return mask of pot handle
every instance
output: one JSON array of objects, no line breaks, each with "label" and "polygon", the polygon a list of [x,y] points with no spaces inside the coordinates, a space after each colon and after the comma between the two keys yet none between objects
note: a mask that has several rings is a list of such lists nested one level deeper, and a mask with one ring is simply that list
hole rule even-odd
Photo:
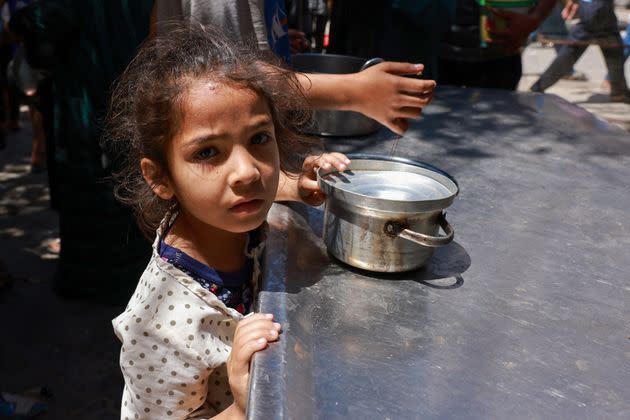
[{"label": "pot handle", "polygon": [[424,234],[405,228],[396,232],[396,228],[392,222],[388,222],[385,227],[386,232],[394,233],[399,237],[416,243],[423,246],[434,247],[440,247],[449,244],[454,239],[454,229],[446,219],[446,213],[442,213],[439,218],[439,223],[446,235],[444,236],[433,236]]},{"label": "pot handle", "polygon": [[359,71],[362,71],[374,65],[379,64],[385,61],[385,60],[379,57],[375,57],[366,61],[361,67]]}]

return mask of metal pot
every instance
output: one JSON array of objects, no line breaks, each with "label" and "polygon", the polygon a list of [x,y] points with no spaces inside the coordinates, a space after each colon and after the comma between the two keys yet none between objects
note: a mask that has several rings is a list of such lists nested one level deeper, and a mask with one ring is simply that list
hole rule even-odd
[{"label": "metal pot", "polygon": [[[401,158],[369,155],[349,155],[352,160],[351,170],[341,173],[335,170],[318,170],[318,184],[326,196],[323,239],[330,253],[345,263],[365,270],[381,272],[397,272],[413,270],[424,265],[433,253],[435,247],[446,245],[453,240],[454,230],[446,220],[444,210],[452,203],[459,190],[456,181],[446,173],[428,164]],[[440,228],[444,230],[445,236],[437,236]]]},{"label": "metal pot", "polygon": [[[323,136],[353,136],[366,135],[376,131],[381,127],[378,122],[357,112],[349,111],[323,110],[314,110],[314,126],[308,133]],[[299,72],[312,73],[344,74],[359,72],[372,65],[383,62],[382,58],[373,58],[367,61],[362,58],[341,55],[305,53],[292,56],[293,69]]]}]

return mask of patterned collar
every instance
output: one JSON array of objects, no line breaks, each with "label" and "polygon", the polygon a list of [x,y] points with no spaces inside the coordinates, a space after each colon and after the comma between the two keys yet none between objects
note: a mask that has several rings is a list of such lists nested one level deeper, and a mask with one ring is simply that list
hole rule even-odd
[{"label": "patterned collar", "polygon": [[188,279],[185,283],[192,281],[208,291],[227,307],[241,314],[247,313],[252,307],[253,300],[257,294],[261,273],[261,259],[268,226],[266,222],[258,228],[248,233],[244,254],[247,260],[244,265],[238,272],[221,272],[197,260],[180,250],[165,243],[164,239],[176,220],[177,211],[165,216],[156,233],[156,238],[153,245],[153,251],[154,257],[174,268]]},{"label": "patterned collar", "polygon": [[198,280],[205,280],[205,282],[228,288],[239,287],[250,281],[253,268],[253,261],[251,257],[246,258],[246,262],[241,269],[235,272],[225,272],[219,271],[195,259],[179,249],[171,246],[164,242],[164,238],[160,238],[159,250],[158,251],[161,258],[182,269],[193,277]]}]

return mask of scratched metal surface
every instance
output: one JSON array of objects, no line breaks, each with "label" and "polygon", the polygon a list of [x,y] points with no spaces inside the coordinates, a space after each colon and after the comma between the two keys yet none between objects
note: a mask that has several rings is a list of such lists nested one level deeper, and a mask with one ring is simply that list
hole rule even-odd
[{"label": "scratched metal surface", "polygon": [[[272,226],[267,246],[266,275],[258,306],[261,311],[273,312],[285,327],[280,342],[254,357],[248,418],[345,418],[590,419],[630,418],[630,147],[629,135],[555,96],[446,88],[438,90],[434,103],[398,144],[395,155],[426,161],[447,171],[458,180],[461,192],[447,213],[456,231],[454,243],[437,251],[427,267],[415,272],[389,276],[361,272],[338,263],[327,254],[321,239],[322,211],[298,205],[275,205],[268,220]],[[392,134],[384,130],[366,138],[326,140],[329,150],[388,154],[394,142]]]}]

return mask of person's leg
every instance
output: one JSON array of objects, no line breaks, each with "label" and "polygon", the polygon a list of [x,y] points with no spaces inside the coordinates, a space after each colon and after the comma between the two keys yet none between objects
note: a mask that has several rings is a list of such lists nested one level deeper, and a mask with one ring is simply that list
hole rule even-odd
[{"label": "person's leg", "polygon": [[592,3],[581,9],[585,15],[581,17],[588,32],[597,40],[605,60],[610,80],[610,92],[612,100],[627,100],[629,95],[624,74],[624,53],[623,42],[619,33],[618,26],[618,22],[614,10],[614,4],[600,0]]},{"label": "person's leg", "polygon": [[43,80],[39,83],[37,89],[38,99],[36,106],[42,117],[42,122],[44,141],[44,146],[46,158],[46,166],[51,209],[58,209],[59,200],[58,195],[59,185],[56,165],[55,152],[54,121],[53,108],[54,110],[53,97],[53,81],[50,77]]},{"label": "person's leg", "polygon": [[601,22],[602,13],[607,13],[598,1],[592,3],[588,3],[580,2],[580,7],[578,10],[580,21],[569,29],[567,40],[574,43],[563,46],[559,54],[556,58],[535,84],[529,89],[536,92],[543,92],[558,81],[562,77],[570,73],[574,65],[586,49],[585,43],[590,42],[600,35],[600,26],[607,24],[609,22]]},{"label": "person's leg", "polygon": [[[586,50],[586,46],[574,44],[563,45],[555,59],[529,90],[536,92],[543,92],[554,84],[564,76],[570,73],[574,65]],[[568,31],[568,41],[575,41],[580,42],[592,40],[592,36],[582,20]]]},{"label": "person's leg", "polygon": [[[564,40],[568,38],[568,32],[565,20],[563,19],[561,14],[564,6],[558,2],[554,7],[545,21],[538,27],[537,32],[549,41],[558,40]],[[582,81],[587,80],[586,75],[581,72],[577,72],[572,68],[569,74],[566,75],[562,78],[570,80],[577,80]],[[555,42],[554,41],[553,46],[557,56],[560,52],[562,46]]]},{"label": "person's leg", "polygon": [[[624,45],[623,51],[624,59],[624,64],[630,54],[630,24],[628,24],[625,35],[622,41]],[[607,73],[602,83],[602,87],[610,91],[611,90],[610,75],[611,74]]]},{"label": "person's leg", "polygon": [[[623,58],[624,56],[624,65],[630,55],[630,25],[629,23],[626,29],[626,33],[623,39],[624,49]],[[610,75],[611,74],[607,73],[604,80],[604,86],[608,88],[610,90],[611,86],[610,85]]]},{"label": "person's leg", "polygon": [[623,38],[624,48],[624,61],[627,60],[630,55],[630,24],[627,25],[625,37]]},{"label": "person's leg", "polygon": [[45,135],[42,114],[33,106],[29,106],[29,111],[31,119],[33,135],[31,157],[31,172],[39,172],[44,168],[46,160],[45,149]]},{"label": "person's leg", "polygon": [[[624,56],[622,48],[612,48],[600,47],[606,63],[610,80],[610,92],[611,98],[615,99],[618,97],[628,97],[628,89],[625,78],[624,71]],[[621,42],[620,36],[618,41]]]},{"label": "person's leg", "polygon": [[574,65],[585,51],[586,47],[573,45],[564,45],[554,60],[550,65],[543,73],[538,80],[531,88],[532,91],[539,92],[543,92],[547,89],[552,86],[563,77],[571,72]]}]

